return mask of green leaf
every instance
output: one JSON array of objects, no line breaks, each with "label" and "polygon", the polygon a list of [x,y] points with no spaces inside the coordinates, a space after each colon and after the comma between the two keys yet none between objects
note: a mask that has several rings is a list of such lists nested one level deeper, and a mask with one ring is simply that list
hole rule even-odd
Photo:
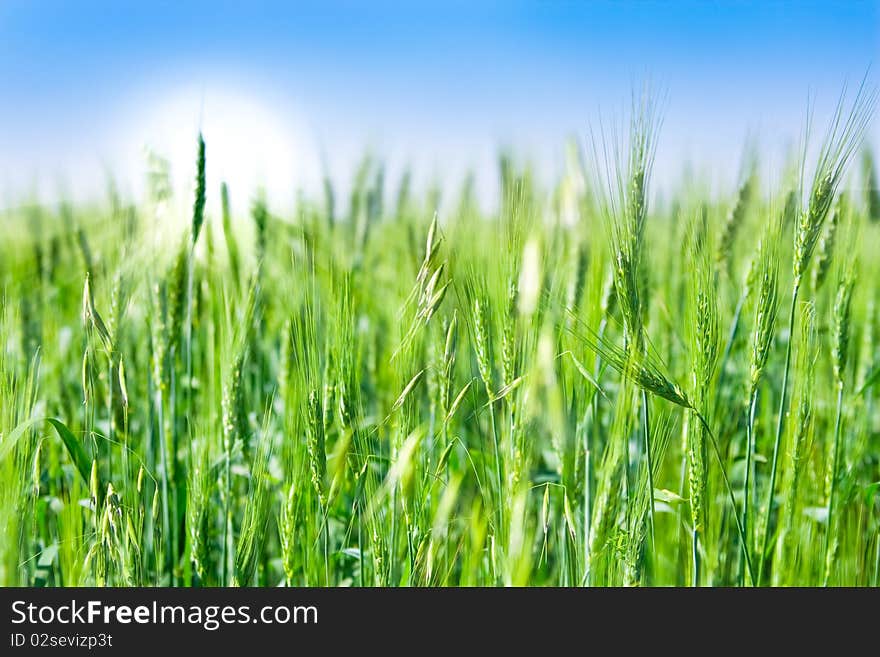
[{"label": "green leaf", "polygon": [[6,436],[0,436],[0,461],[3,461],[11,452],[20,439],[38,420],[34,419],[30,419],[21,423],[16,427]]},{"label": "green leaf", "polygon": [[74,464],[82,477],[87,487],[90,481],[91,465],[91,460],[86,453],[79,441],[65,424],[54,418],[48,418],[47,421],[51,424],[58,434],[64,444]]},{"label": "green leaf", "polygon": [[873,504],[874,498],[880,495],[880,481],[870,484],[865,487],[865,503],[869,506]]},{"label": "green leaf", "polygon": [[51,567],[55,560],[59,551],[59,547],[57,543],[53,543],[46,547],[40,554],[37,563],[37,569],[47,569]]},{"label": "green leaf", "polygon": [[[90,486],[91,465],[92,461],[85,451],[81,443],[65,424],[56,418],[46,418],[45,421],[52,425],[64,444],[77,470],[80,474],[86,486]],[[0,441],[0,461],[6,458],[13,449],[15,445],[28,430],[44,419],[34,418],[21,423],[9,434]],[[103,495],[104,487],[102,483],[99,489]]]},{"label": "green leaf", "polygon": [[654,488],[654,499],[672,505],[680,504],[686,501],[683,497],[672,491],[665,489],[658,489]]},{"label": "green leaf", "polygon": [[570,356],[576,368],[583,378],[587,380],[604,399],[609,400],[605,392],[600,385],[590,373],[587,369],[575,356],[571,351],[566,351],[559,355],[561,356],[567,354]]},{"label": "green leaf", "polygon": [[341,550],[341,554],[356,559],[361,559],[362,557],[360,550],[356,548],[346,548]]},{"label": "green leaf", "polygon": [[880,380],[880,365],[876,365],[872,370],[867,376],[864,383],[860,389],[857,394],[861,395],[863,393],[871,387]]}]

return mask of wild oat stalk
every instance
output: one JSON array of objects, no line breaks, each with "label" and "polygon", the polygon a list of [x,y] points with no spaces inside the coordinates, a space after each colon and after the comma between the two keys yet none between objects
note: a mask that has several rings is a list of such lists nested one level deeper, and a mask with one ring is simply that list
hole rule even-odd
[{"label": "wild oat stalk", "polygon": [[396,359],[401,352],[410,346],[418,333],[427,324],[437,311],[442,303],[451,281],[443,277],[447,262],[440,260],[439,251],[442,240],[438,224],[438,218],[435,214],[429,228],[426,240],[425,255],[418,271],[415,285],[412,290],[401,313],[407,312],[408,306],[415,302],[415,311],[408,330],[402,339],[401,343],[392,356],[392,360]]}]

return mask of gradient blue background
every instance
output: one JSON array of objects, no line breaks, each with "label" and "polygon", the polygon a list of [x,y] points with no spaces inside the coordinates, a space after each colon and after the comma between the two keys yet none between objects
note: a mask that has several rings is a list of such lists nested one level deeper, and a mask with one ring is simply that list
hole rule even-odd
[{"label": "gradient blue background", "polygon": [[584,140],[600,114],[611,117],[627,106],[633,86],[648,77],[665,95],[664,123],[656,164],[659,185],[675,180],[688,160],[712,179],[729,182],[736,175],[746,137],[758,139],[772,161],[802,133],[809,93],[814,97],[817,126],[826,118],[844,83],[857,84],[878,54],[878,2],[454,2],[405,4],[384,2],[145,2],[0,0],[0,198],[7,200],[28,192],[51,196],[61,188],[79,198],[99,192],[106,170],[113,169],[136,192],[141,164],[137,148],[152,135],[138,132],[137,118],[165,96],[188,88],[196,95],[214,87],[255,99],[282,119],[288,115],[313,144],[294,169],[293,184],[314,185],[317,152],[332,174],[344,180],[367,145],[386,157],[392,173],[410,162],[424,176],[460,177],[467,168],[476,169],[484,186],[492,185],[496,146],[509,144],[550,174],[559,167],[564,140],[572,134]]}]

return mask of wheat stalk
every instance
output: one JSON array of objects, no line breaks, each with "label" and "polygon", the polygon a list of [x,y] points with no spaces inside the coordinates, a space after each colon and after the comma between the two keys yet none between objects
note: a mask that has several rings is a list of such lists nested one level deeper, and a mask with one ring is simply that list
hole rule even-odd
[{"label": "wheat stalk", "polygon": [[865,131],[873,116],[877,96],[876,91],[867,90],[863,79],[847,114],[844,109],[845,91],[841,96],[822,145],[810,188],[807,206],[800,214],[795,230],[793,273],[793,285],[788,325],[788,342],[783,373],[782,387],[768,488],[763,535],[760,543],[758,584],[761,584],[769,534],[770,523],[782,435],[787,408],[792,339],[795,329],[795,311],[802,280],[807,269],[826,217],[831,206],[838,187],[853,156],[860,144]]}]

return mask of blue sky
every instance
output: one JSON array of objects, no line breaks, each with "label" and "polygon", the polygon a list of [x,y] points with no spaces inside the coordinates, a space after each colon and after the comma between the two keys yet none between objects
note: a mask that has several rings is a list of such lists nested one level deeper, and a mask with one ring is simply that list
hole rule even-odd
[{"label": "blue sky", "polygon": [[648,77],[665,95],[664,122],[657,155],[658,184],[675,180],[687,160],[723,185],[735,178],[745,138],[757,139],[773,161],[802,131],[809,93],[814,99],[817,126],[826,118],[844,83],[857,84],[880,51],[879,2],[572,2],[562,1],[405,3],[373,2],[116,2],[104,1],[0,0],[0,198],[68,193],[81,198],[99,193],[107,170],[113,170],[127,189],[137,192],[143,166],[141,147],[146,143],[166,155],[183,176],[198,126],[206,127],[209,154],[223,174],[249,186],[264,180],[274,194],[293,198],[292,186],[313,187],[322,165],[343,182],[367,146],[387,159],[391,175],[410,162],[424,179],[437,175],[454,180],[473,167],[486,187],[492,185],[496,147],[506,144],[534,161],[548,176],[560,166],[564,140],[572,134],[584,141],[601,114],[605,121],[627,107],[632,88]]}]

